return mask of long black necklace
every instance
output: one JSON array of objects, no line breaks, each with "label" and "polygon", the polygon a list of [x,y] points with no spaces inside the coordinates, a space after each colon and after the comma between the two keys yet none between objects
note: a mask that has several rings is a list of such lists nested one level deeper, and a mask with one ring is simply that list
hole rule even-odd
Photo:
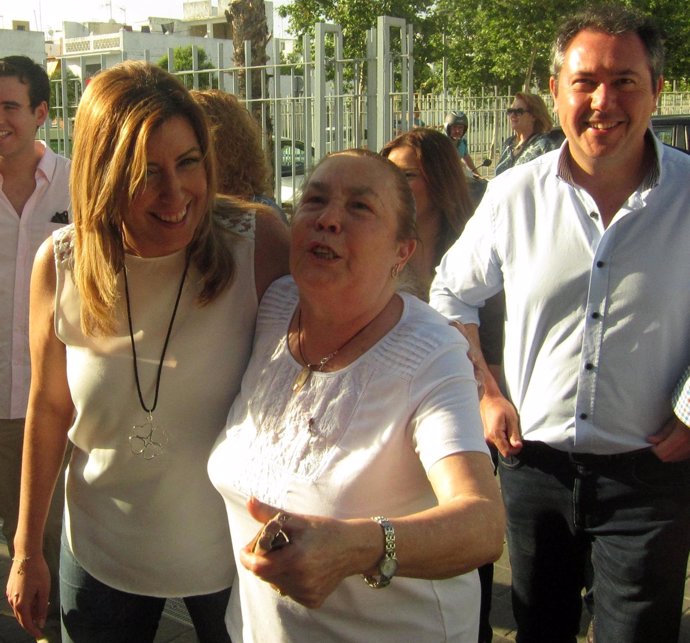
[{"label": "long black necklace", "polygon": [[140,405],[147,415],[144,424],[133,426],[129,436],[130,448],[133,454],[139,455],[148,460],[155,458],[163,452],[168,440],[165,430],[156,424],[153,417],[157,404],[164,360],[189,266],[189,256],[187,256],[175,303],[169,324],[158,366],[153,404],[150,408],[145,404],[140,384],[138,369],[137,356],[134,338],[130,299],[126,265],[123,269],[125,292],[129,330],[133,359],[134,374]]}]

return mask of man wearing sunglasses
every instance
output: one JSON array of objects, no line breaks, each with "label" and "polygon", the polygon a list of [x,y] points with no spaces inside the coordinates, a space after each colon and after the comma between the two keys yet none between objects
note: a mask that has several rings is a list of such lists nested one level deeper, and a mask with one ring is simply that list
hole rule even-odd
[{"label": "man wearing sunglasses", "polygon": [[518,643],[575,643],[579,627],[586,563],[591,552],[594,604],[594,639],[600,643],[677,643],[690,538],[690,395],[688,383],[690,358],[690,157],[657,141],[648,126],[663,84],[663,46],[659,29],[648,19],[626,8],[604,5],[575,16],[562,25],[554,47],[551,88],[567,144],[494,179],[462,236],[443,258],[431,291],[431,304],[451,318],[464,322],[476,337],[477,311],[487,299],[503,289],[506,296],[504,364],[506,399],[486,368],[482,409],[486,437],[500,452],[501,487],[507,511],[513,601]]}]

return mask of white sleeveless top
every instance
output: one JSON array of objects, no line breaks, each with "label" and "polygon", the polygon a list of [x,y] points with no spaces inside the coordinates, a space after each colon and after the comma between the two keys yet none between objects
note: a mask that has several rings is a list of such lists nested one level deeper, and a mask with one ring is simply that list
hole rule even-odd
[{"label": "white sleeveless top", "polygon": [[[249,214],[232,226],[240,235],[231,242],[237,270],[231,286],[212,302],[200,308],[196,302],[200,273],[190,264],[163,364],[158,402],[153,415],[155,423],[166,430],[168,439],[161,455],[149,460],[133,453],[129,438],[133,426],[144,424],[146,419],[136,389],[122,273],[119,277],[120,297],[113,336],[85,337],[80,328],[79,295],[72,280],[72,225],[54,233],[57,279],[55,324],[57,337],[66,345],[68,382],[77,414],[68,435],[74,446],[66,479],[65,528],[72,553],[88,573],[107,585],[127,592],[162,597],[197,595],[218,591],[231,585],[236,572],[223,502],[209,481],[206,470],[208,456],[238,389],[250,354],[257,308],[254,274],[254,216]],[[158,366],[185,263],[184,250],[169,256],[148,259],[126,255],[132,318],[142,396],[149,409],[153,403]]]}]

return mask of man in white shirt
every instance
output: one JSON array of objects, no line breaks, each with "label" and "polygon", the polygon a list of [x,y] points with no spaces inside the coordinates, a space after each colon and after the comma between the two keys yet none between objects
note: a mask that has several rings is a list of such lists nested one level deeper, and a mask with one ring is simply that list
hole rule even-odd
[{"label": "man in white shirt", "polygon": [[660,144],[647,128],[662,86],[663,48],[660,32],[651,22],[624,8],[597,7],[566,21],[554,46],[551,89],[567,140],[561,148],[497,177],[459,240],[444,257],[431,290],[431,304],[451,318],[470,324],[469,331],[476,337],[477,311],[489,297],[503,289],[506,297],[504,365],[507,400],[486,369],[482,409],[486,438],[499,449],[502,491],[508,514],[508,541],[511,557],[514,610],[520,643],[576,643],[586,560],[592,551],[595,638],[602,641],[677,643],[690,535],[690,429],[673,410],[672,395],[690,361],[690,157]]},{"label": "man in white shirt", "polygon": [[[49,79],[44,69],[25,56],[8,56],[0,60],[0,516],[10,552],[14,557],[13,541],[17,520],[24,425],[30,381],[29,335],[29,283],[34,256],[40,244],[57,228],[67,223],[70,204],[68,185],[69,160],[57,155],[43,143],[35,140],[36,132],[48,116],[50,93]],[[63,494],[59,489],[55,494],[45,532],[45,554],[51,573],[51,613],[44,629],[45,641],[60,641],[59,622],[58,573]],[[30,557],[31,552],[17,552],[17,556]]]}]

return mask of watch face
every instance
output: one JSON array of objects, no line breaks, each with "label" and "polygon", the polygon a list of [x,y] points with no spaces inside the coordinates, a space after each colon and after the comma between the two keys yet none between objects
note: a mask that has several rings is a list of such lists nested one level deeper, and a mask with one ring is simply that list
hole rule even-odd
[{"label": "watch face", "polygon": [[396,558],[384,557],[380,563],[379,568],[380,573],[385,577],[390,578],[394,576],[397,570],[398,566],[398,562]]}]

